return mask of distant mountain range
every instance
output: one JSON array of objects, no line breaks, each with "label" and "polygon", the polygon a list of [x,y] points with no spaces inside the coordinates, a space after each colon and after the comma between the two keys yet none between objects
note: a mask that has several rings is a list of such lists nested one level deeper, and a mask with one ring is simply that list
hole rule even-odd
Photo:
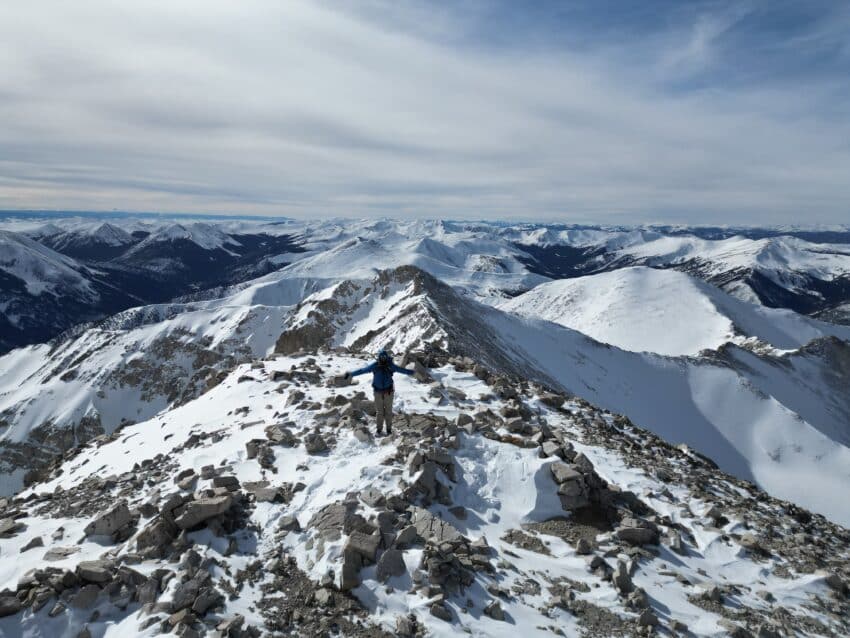
[{"label": "distant mountain range", "polygon": [[126,230],[113,223],[99,222],[65,227],[51,222],[27,232],[0,231],[0,340],[0,352],[24,345],[46,341],[74,325],[98,320],[130,307],[162,302],[219,286],[241,282],[270,272],[285,264],[289,254],[301,252],[293,236],[278,234],[228,233],[215,225],[203,223],[182,224],[174,223],[153,227],[134,223]]}]

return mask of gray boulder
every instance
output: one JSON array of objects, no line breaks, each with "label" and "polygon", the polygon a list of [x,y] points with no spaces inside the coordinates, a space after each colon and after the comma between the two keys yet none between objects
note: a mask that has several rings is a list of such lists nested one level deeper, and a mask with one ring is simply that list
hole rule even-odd
[{"label": "gray boulder", "polygon": [[22,610],[22,605],[19,599],[11,592],[2,592],[0,595],[0,617],[6,617],[17,613]]},{"label": "gray boulder", "polygon": [[640,546],[650,544],[657,544],[659,541],[659,532],[657,527],[650,522],[642,519],[628,517],[622,520],[621,526],[617,528],[616,533],[617,537],[621,540],[632,545]]},{"label": "gray boulder", "polygon": [[361,556],[366,562],[373,563],[375,559],[381,538],[379,534],[368,534],[358,531],[354,531],[350,534],[344,550],[353,552]]},{"label": "gray boulder", "polygon": [[89,523],[84,530],[85,536],[109,536],[131,522],[132,519],[130,511],[125,501],[121,501]]},{"label": "gray boulder", "polygon": [[103,560],[95,560],[91,561],[83,561],[79,563],[76,569],[76,573],[80,580],[84,582],[103,584],[111,580],[114,564],[109,561]]},{"label": "gray boulder", "polygon": [[461,533],[453,526],[449,523],[435,516],[423,508],[415,507],[413,510],[413,518],[412,523],[415,528],[418,535],[425,540],[431,540],[437,543],[448,542],[453,542],[462,539]]},{"label": "gray boulder", "polygon": [[309,454],[318,454],[327,450],[328,446],[323,437],[317,433],[310,433],[304,437],[304,442],[306,450]]},{"label": "gray boulder", "polygon": [[381,556],[377,563],[376,574],[378,581],[385,582],[391,577],[398,576],[406,572],[406,568],[403,557],[403,553],[397,549],[387,549]]},{"label": "gray boulder", "polygon": [[233,498],[229,494],[206,498],[202,498],[188,503],[185,507],[184,511],[175,519],[175,524],[182,530],[190,529],[211,518],[219,515],[229,510],[233,503]]},{"label": "gray boulder", "polygon": [[558,461],[560,462],[555,462],[550,465],[550,470],[556,483],[561,484],[567,482],[577,481],[582,479],[582,474],[565,463]]},{"label": "gray boulder", "polygon": [[343,591],[348,591],[356,587],[360,584],[359,572],[362,565],[362,557],[356,552],[349,550],[343,550],[343,560],[340,578],[340,589]]}]

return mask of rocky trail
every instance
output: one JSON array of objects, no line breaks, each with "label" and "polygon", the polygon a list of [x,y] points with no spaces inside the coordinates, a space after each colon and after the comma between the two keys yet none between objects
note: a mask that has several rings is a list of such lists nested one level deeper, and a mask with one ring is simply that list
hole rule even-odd
[{"label": "rocky trail", "polygon": [[850,531],[718,470],[712,461],[683,446],[677,447],[617,416],[578,399],[491,373],[472,360],[439,353],[408,354],[417,379],[399,378],[393,436],[375,439],[367,382],[348,383],[340,375],[362,364],[363,355],[323,350],[244,363],[200,397],[72,449],[39,482],[0,502],[0,636],[228,636],[515,636],[631,636],[635,635],[756,636],[842,636],[850,634]]}]

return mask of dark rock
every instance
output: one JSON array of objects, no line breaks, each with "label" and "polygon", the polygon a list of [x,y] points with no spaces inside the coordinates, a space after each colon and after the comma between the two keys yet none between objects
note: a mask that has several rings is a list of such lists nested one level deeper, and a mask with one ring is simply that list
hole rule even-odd
[{"label": "dark rock", "polygon": [[451,611],[441,602],[436,602],[431,605],[430,610],[430,614],[446,622],[451,622],[453,617]]},{"label": "dark rock", "polygon": [[397,549],[389,549],[384,551],[377,563],[376,576],[379,582],[385,582],[391,577],[398,576],[406,572],[406,568],[402,552]]},{"label": "dark rock", "polygon": [[505,614],[498,600],[492,600],[484,609],[484,614],[495,620],[500,621],[505,621]]},{"label": "dark rock", "polygon": [[18,613],[23,607],[20,600],[11,592],[0,592],[0,617],[6,617]]},{"label": "dark rock", "polygon": [[217,476],[213,478],[213,486],[216,487],[224,488],[230,491],[238,490],[240,486],[240,482],[236,476]]},{"label": "dark rock", "polygon": [[310,454],[318,454],[328,450],[328,446],[324,438],[319,433],[310,433],[304,437],[304,443],[306,451]]},{"label": "dark rock", "polygon": [[103,584],[111,580],[114,567],[114,563],[104,560],[94,560],[92,561],[83,561],[78,564],[76,570],[76,575],[84,582]]}]

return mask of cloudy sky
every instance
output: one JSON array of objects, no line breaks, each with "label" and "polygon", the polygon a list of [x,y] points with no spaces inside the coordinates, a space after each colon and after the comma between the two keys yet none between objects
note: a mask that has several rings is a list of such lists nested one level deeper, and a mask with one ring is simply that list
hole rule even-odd
[{"label": "cloudy sky", "polygon": [[850,5],[843,1],[597,0],[570,2],[475,0],[455,3],[410,1],[184,0],[41,0],[0,3],[0,208],[214,212],[308,216],[331,215],[563,220],[581,222],[830,223],[850,221]]}]

